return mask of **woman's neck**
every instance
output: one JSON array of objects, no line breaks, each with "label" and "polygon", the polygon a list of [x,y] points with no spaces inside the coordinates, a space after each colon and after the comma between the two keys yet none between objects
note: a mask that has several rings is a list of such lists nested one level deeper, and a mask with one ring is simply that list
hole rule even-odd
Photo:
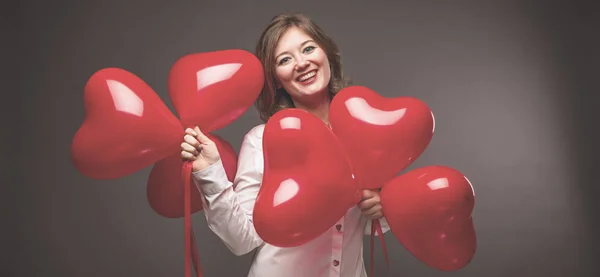
[{"label": "woman's neck", "polygon": [[327,96],[320,101],[316,101],[311,104],[306,104],[294,101],[294,106],[297,108],[302,109],[314,115],[324,121],[324,123],[328,125],[329,127],[329,118],[328,118],[331,99],[326,95]]}]

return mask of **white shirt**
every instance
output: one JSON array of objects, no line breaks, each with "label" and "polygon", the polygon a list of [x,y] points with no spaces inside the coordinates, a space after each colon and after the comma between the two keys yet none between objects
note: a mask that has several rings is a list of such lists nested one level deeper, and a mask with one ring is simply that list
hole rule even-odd
[{"label": "white shirt", "polygon": [[[235,255],[241,256],[258,248],[247,277],[366,277],[363,255],[363,246],[364,236],[371,233],[371,221],[364,217],[358,207],[354,206],[333,226],[317,238],[301,246],[289,248],[281,248],[266,243],[257,235],[252,220],[253,209],[262,180],[263,168],[262,136],[265,124],[253,128],[245,136],[239,153],[237,173],[233,183],[228,182],[222,163],[218,162],[201,171],[193,172],[194,182],[203,195],[203,203],[204,213],[209,227]],[[388,231],[389,227],[384,219],[380,220],[384,232]]]}]

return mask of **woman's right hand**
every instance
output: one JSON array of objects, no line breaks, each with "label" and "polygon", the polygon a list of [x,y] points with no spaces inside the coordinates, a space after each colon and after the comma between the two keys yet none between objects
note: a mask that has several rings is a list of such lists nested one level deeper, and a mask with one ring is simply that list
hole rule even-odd
[{"label": "woman's right hand", "polygon": [[193,161],[193,171],[200,171],[219,161],[220,157],[218,150],[215,143],[202,133],[200,129],[196,126],[194,129],[188,128],[185,131],[184,141],[181,145],[182,150],[181,157],[183,161]]}]

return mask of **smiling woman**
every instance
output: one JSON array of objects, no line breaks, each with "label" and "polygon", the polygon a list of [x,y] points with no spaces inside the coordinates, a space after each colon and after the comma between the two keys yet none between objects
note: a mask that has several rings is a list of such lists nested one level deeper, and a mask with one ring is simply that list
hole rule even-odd
[{"label": "smiling woman", "polygon": [[[284,15],[275,16],[261,36],[256,48],[256,54],[263,64],[266,76],[273,76],[273,78],[266,78],[264,88],[256,103],[262,120],[266,122],[273,114],[282,109],[293,107],[306,109],[326,120],[327,113],[317,108],[323,101],[330,101],[332,96],[347,85],[343,75],[341,60],[338,47],[334,40],[326,34],[322,28],[314,23],[310,18],[300,14]],[[316,74],[313,79],[309,74]]]},{"label": "smiling woman", "polygon": [[[297,247],[279,247],[265,242],[258,234],[253,222],[253,212],[263,179],[264,164],[263,151],[263,137],[265,123],[251,129],[245,136],[240,149],[237,172],[234,182],[228,182],[217,147],[199,128],[187,129],[182,146],[182,159],[193,161],[193,175],[195,184],[201,192],[204,212],[209,227],[235,255],[243,255],[258,248],[248,276],[331,277],[367,277],[362,254],[364,235],[371,235],[370,220],[380,219],[383,231],[389,231],[382,209],[378,190],[364,190],[361,201],[350,209],[341,211],[346,214],[317,237]],[[260,37],[255,53],[264,67],[265,85],[256,103],[262,119],[266,122],[277,112],[289,108],[297,108],[307,111],[320,119],[328,125],[330,104],[335,94],[345,86],[337,45],[321,28],[304,15],[291,14],[275,16]],[[275,196],[274,205],[279,205],[295,195],[298,188],[294,180],[289,179],[282,182]],[[293,128],[299,122],[285,121],[286,128]],[[337,195],[329,201],[340,201],[341,196]]]},{"label": "smiling woman", "polygon": [[283,89],[290,95],[295,107],[310,107],[317,106],[324,102],[329,100],[329,94],[324,93],[328,86],[328,81],[331,75],[331,70],[325,52],[305,33],[297,27],[292,27],[281,37],[281,42],[274,52],[279,53],[276,57],[276,64],[275,68],[276,84],[278,89]]}]

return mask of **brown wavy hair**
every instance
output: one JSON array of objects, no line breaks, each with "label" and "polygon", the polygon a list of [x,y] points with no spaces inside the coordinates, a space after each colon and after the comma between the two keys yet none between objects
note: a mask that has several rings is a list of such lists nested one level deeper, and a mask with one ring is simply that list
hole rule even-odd
[{"label": "brown wavy hair", "polygon": [[275,49],[281,37],[289,28],[294,26],[299,28],[311,37],[325,52],[331,68],[331,77],[328,88],[331,98],[348,84],[343,75],[340,53],[337,44],[311,19],[305,15],[304,14],[281,14],[274,17],[272,19],[261,35],[257,43],[255,54],[262,64],[264,69],[265,83],[263,88],[255,104],[259,112],[261,119],[265,122],[274,114],[281,110],[294,107],[293,103],[290,96],[283,88],[277,89],[275,77]]}]

